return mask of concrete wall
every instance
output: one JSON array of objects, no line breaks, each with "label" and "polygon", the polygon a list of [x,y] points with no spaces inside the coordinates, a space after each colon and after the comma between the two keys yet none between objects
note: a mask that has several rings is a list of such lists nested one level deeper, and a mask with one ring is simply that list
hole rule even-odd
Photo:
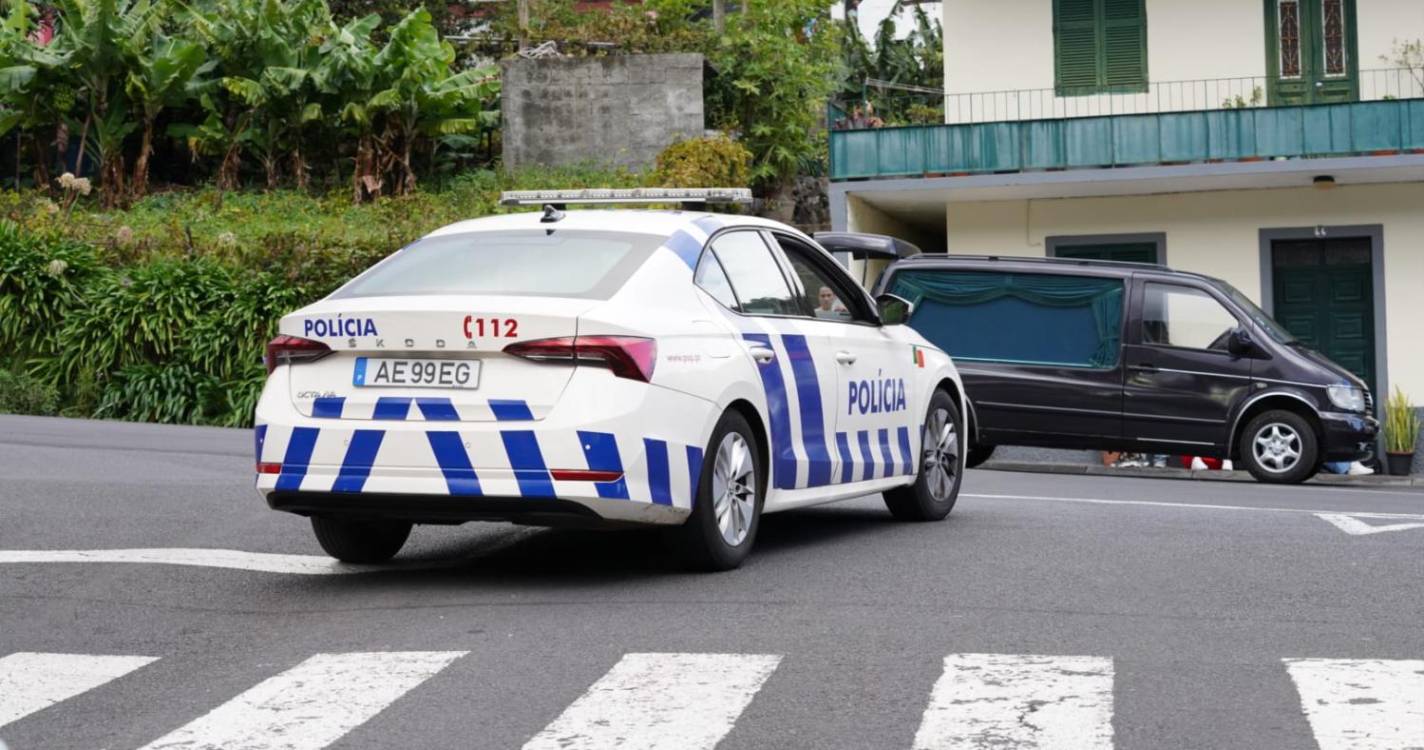
[{"label": "concrete wall", "polygon": [[1322,225],[1383,225],[1387,367],[1388,386],[1400,385],[1415,403],[1424,403],[1424,347],[1420,347],[1420,326],[1424,321],[1424,210],[1424,182],[1386,185],[1342,186],[1328,190],[1305,188],[1189,193],[1102,198],[1072,198],[1028,201],[954,202],[947,205],[947,240],[950,253],[1044,256],[1046,236],[1165,232],[1168,262],[1174,268],[1208,274],[1226,280],[1259,302],[1262,291],[1259,233],[1262,228],[1292,228]]},{"label": "concrete wall", "polygon": [[703,57],[695,54],[662,55],[624,55],[588,58],[518,59],[503,62],[503,158],[505,166],[595,164],[624,166],[637,169],[651,166],[660,150],[678,140],[704,134]]},{"label": "concrete wall", "polygon": [[[1264,87],[1266,40],[1263,0],[1146,0],[1149,90],[1146,94],[1058,98],[1046,92],[1033,96],[955,96],[966,93],[1053,89],[1054,83],[1052,0],[946,0],[943,6],[947,122],[993,119],[1017,119],[1218,108],[1226,98],[1239,94],[1249,101],[1253,87]],[[1380,57],[1389,56],[1395,41],[1424,38],[1424,3],[1419,0],[1357,0],[1359,67],[1362,71],[1392,67]],[[1390,88],[1409,81],[1407,77],[1362,74],[1360,83],[1362,99],[1411,95]],[[971,118],[968,110],[994,110],[993,116]],[[1251,77],[1260,80],[1231,82],[1220,80]],[[1188,84],[1179,82],[1208,80],[1212,83]],[[1421,86],[1415,85],[1413,95],[1419,95]]]}]

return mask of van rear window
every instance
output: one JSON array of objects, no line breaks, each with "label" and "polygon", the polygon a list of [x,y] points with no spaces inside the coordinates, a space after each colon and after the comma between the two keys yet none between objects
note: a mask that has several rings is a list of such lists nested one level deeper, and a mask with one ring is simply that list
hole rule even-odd
[{"label": "van rear window", "polygon": [[909,325],[958,360],[1098,368],[1115,366],[1119,356],[1124,305],[1124,283],[1120,280],[1067,275],[913,269],[896,272],[890,291],[915,303]]}]

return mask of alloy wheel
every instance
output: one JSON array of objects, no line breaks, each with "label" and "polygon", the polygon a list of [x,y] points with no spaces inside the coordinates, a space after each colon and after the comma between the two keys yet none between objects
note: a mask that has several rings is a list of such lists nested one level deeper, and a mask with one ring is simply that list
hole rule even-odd
[{"label": "alloy wheel", "polygon": [[943,408],[936,408],[930,415],[925,425],[923,463],[922,469],[926,477],[928,489],[935,502],[944,502],[950,498],[960,466],[959,456],[960,452],[959,437],[949,411]]},{"label": "alloy wheel", "polygon": [[712,493],[716,520],[724,541],[730,546],[738,546],[746,539],[750,531],[755,510],[757,479],[755,471],[755,462],[748,442],[738,432],[729,432],[723,438],[717,449],[712,481]]},{"label": "alloy wheel", "polygon": [[1302,445],[1300,435],[1290,425],[1274,422],[1266,425],[1256,433],[1253,443],[1253,453],[1258,464],[1265,470],[1272,473],[1284,473],[1295,467],[1300,458]]}]

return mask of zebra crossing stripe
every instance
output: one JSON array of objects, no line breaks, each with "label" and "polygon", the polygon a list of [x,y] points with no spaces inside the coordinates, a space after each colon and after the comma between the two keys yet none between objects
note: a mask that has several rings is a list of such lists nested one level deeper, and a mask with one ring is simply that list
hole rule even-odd
[{"label": "zebra crossing stripe", "polygon": [[782,658],[776,655],[677,653],[634,653],[628,654],[546,728],[524,745],[524,750],[562,750],[573,747],[586,750],[710,750],[731,730],[732,726]]},{"label": "zebra crossing stripe", "polygon": [[195,750],[265,750],[276,747],[286,750],[320,750],[349,732],[467,652],[384,652],[319,654],[251,688],[202,717],[145,746],[144,750],[174,749]]},{"label": "zebra crossing stripe", "polygon": [[155,661],[154,657],[20,652],[0,658],[0,728],[30,714],[98,687]]},{"label": "zebra crossing stripe", "polygon": [[1383,750],[1387,748],[1424,748],[1424,660],[1285,659],[1286,667],[1299,692],[1303,709],[1321,750]]},{"label": "zebra crossing stripe", "polygon": [[1078,750],[1110,750],[1113,746],[1112,715],[1114,673],[1111,659],[1103,657],[978,654],[952,654],[944,659],[944,672],[937,682],[914,741],[914,750],[945,750],[965,748],[1000,747]]}]

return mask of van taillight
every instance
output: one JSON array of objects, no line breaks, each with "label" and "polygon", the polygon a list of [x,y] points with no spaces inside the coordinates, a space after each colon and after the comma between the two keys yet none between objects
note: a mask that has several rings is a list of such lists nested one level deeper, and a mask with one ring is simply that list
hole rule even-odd
[{"label": "van taillight", "polygon": [[319,359],[331,353],[330,347],[322,342],[283,334],[277,336],[267,343],[264,357],[267,373],[270,375],[278,365],[309,361]]},{"label": "van taillight", "polygon": [[607,367],[616,376],[650,383],[656,360],[656,341],[649,338],[622,336],[578,336],[534,340],[512,344],[504,348],[505,353],[538,362],[551,362],[578,363]]}]

